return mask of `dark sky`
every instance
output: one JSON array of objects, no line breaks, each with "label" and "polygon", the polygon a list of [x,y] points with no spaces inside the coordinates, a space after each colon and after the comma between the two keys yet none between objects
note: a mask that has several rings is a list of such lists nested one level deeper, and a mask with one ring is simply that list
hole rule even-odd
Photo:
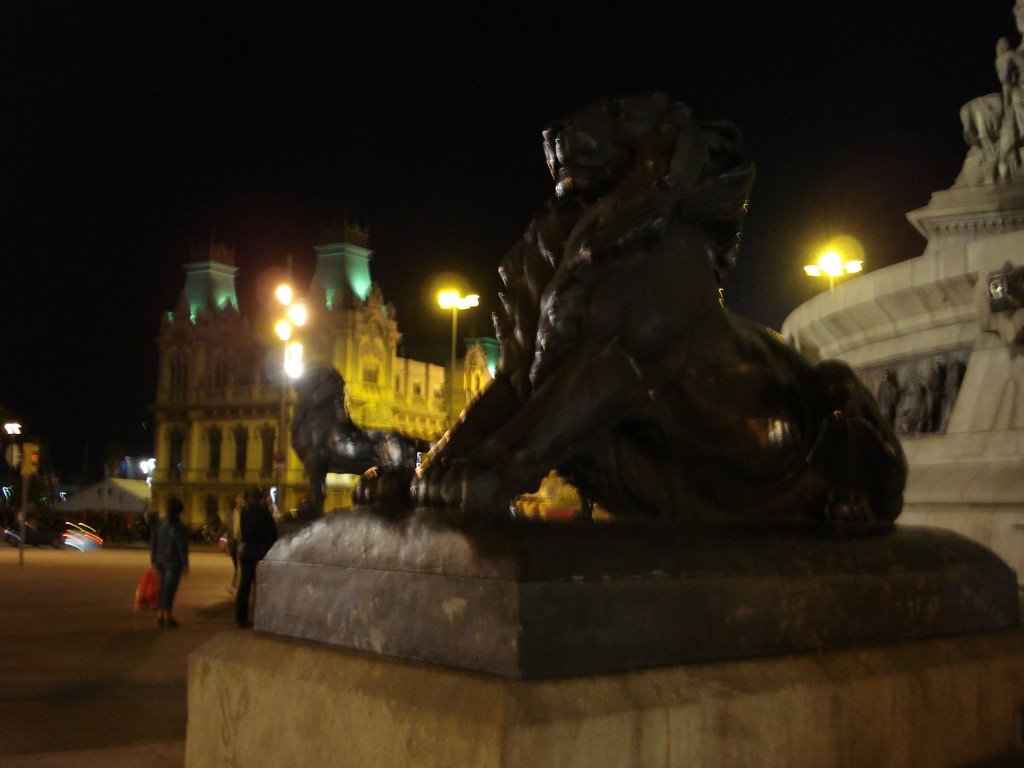
[{"label": "dark sky", "polygon": [[484,307],[459,319],[468,333],[488,334],[497,289],[496,263],[551,191],[539,139],[545,123],[603,96],[662,90],[704,113],[735,121],[758,168],[740,265],[727,286],[726,301],[736,310],[778,328],[787,313],[818,290],[800,271],[815,243],[843,232],[863,241],[869,270],[920,254],[924,244],[903,216],[952,183],[964,155],[957,109],[968,99],[995,90],[994,45],[1000,35],[1017,42],[1009,0],[930,0],[751,3],[719,1],[673,3],[476,3],[470,11],[439,3],[357,3],[249,7],[178,3],[11,2],[0,5],[0,247],[4,292],[0,405],[50,445],[58,472],[71,479],[87,465],[95,474],[101,454],[115,440],[132,453],[149,453],[159,316],[178,301],[190,242],[219,238],[236,247],[242,311],[255,308],[263,281],[293,253],[298,276],[309,279],[320,224],[347,216],[370,226],[374,276],[397,309],[408,355],[442,362],[448,346],[449,317],[436,309],[426,289],[438,272],[458,272],[483,296]]}]

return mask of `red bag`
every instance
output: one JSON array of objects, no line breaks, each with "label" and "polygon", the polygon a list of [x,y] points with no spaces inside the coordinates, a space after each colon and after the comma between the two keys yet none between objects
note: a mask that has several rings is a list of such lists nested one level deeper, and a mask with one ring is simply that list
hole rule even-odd
[{"label": "red bag", "polygon": [[159,599],[160,589],[160,575],[155,567],[150,567],[141,576],[136,589],[134,607],[136,612],[143,608],[152,609],[157,607]]}]

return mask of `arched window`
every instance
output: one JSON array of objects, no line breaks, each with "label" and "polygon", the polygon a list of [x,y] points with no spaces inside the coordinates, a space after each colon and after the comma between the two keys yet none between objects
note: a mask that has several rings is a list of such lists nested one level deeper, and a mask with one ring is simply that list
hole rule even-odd
[{"label": "arched window", "polygon": [[208,429],[207,434],[209,445],[209,466],[207,474],[209,478],[216,478],[219,472],[221,461],[222,432],[220,427],[214,426]]},{"label": "arched window", "polygon": [[234,476],[237,478],[245,476],[248,444],[248,430],[244,425],[238,424],[233,429],[233,434],[235,445],[235,463]]},{"label": "arched window", "polygon": [[173,400],[183,400],[187,398],[188,378],[189,369],[187,359],[184,355],[178,354],[171,358],[170,365],[170,398]]},{"label": "arched window", "polygon": [[185,436],[185,432],[179,427],[174,427],[168,432],[169,456],[169,472],[171,479],[180,480],[182,475],[183,467],[183,449]]},{"label": "arched window", "polygon": [[204,499],[204,521],[206,526],[213,531],[219,530],[221,526],[220,519],[218,512],[217,498],[212,495],[207,495]]},{"label": "arched window", "polygon": [[273,460],[275,436],[275,429],[269,425],[265,425],[260,431],[261,447],[260,478],[266,478],[271,477],[273,469]]},{"label": "arched window", "polygon": [[227,361],[223,359],[217,359],[214,364],[213,369],[213,387],[219,389],[223,389],[227,387],[229,382],[229,366]]}]

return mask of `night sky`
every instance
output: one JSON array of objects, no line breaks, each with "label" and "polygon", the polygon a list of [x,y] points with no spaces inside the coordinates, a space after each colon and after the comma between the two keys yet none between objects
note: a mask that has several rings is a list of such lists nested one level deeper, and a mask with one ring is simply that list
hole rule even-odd
[{"label": "night sky", "polygon": [[310,279],[321,225],[347,218],[370,227],[374,277],[397,310],[407,355],[440,363],[446,359],[451,317],[437,309],[429,289],[438,272],[458,273],[483,297],[483,307],[459,317],[466,334],[487,335],[499,285],[496,264],[552,189],[539,142],[544,124],[600,97],[662,90],[703,114],[734,120],[758,169],[739,267],[725,289],[730,307],[777,329],[788,312],[821,289],[800,271],[816,244],[843,232],[863,241],[869,270],[921,254],[924,242],[903,217],[954,180],[965,152],[957,110],[966,100],[997,89],[993,47],[1001,35],[1018,44],[1009,0],[932,0],[799,2],[477,3],[471,12],[443,4],[344,3],[223,10],[218,4],[13,2],[0,5],[0,247],[3,281],[0,406],[50,446],[56,471],[68,480],[97,478],[103,454],[115,445],[132,454],[149,453],[159,317],[179,299],[190,245],[221,239],[236,248],[242,311],[254,310],[291,252],[297,280]]}]

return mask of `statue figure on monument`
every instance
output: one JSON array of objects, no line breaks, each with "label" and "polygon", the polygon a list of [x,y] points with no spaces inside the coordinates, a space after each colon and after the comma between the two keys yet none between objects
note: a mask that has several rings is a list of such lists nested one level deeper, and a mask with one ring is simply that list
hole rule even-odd
[{"label": "statue figure on monument", "polygon": [[[1024,95],[1022,91],[1021,74],[1024,69],[1024,41],[1015,49],[1006,38],[1000,38],[996,46],[995,68],[1002,87],[1001,91],[972,99],[961,108],[960,116],[969,150],[962,170],[954,186],[975,186],[1016,180],[1024,167]],[[1016,0],[1014,14],[1018,31],[1024,36],[1024,0]]]},{"label": "statue figure on monument", "polygon": [[878,388],[876,399],[880,412],[886,424],[891,427],[895,427],[898,402],[902,393],[902,389],[899,384],[897,375],[895,370],[889,368],[884,371],[882,380]]},{"label": "statue figure on monument", "polygon": [[900,513],[907,466],[899,442],[869,393],[848,366],[835,360],[813,366],[775,333],[726,310],[719,285],[735,263],[754,170],[740,152],[738,129],[726,122],[698,119],[687,106],[655,94],[599,101],[543,131],[544,149],[556,192],[501,263],[503,312],[494,317],[501,354],[497,378],[426,457],[411,488],[413,503],[459,509],[473,516],[508,516],[512,498],[533,489],[552,468],[613,514],[674,520],[748,522],[767,519],[859,524],[891,521]]}]

